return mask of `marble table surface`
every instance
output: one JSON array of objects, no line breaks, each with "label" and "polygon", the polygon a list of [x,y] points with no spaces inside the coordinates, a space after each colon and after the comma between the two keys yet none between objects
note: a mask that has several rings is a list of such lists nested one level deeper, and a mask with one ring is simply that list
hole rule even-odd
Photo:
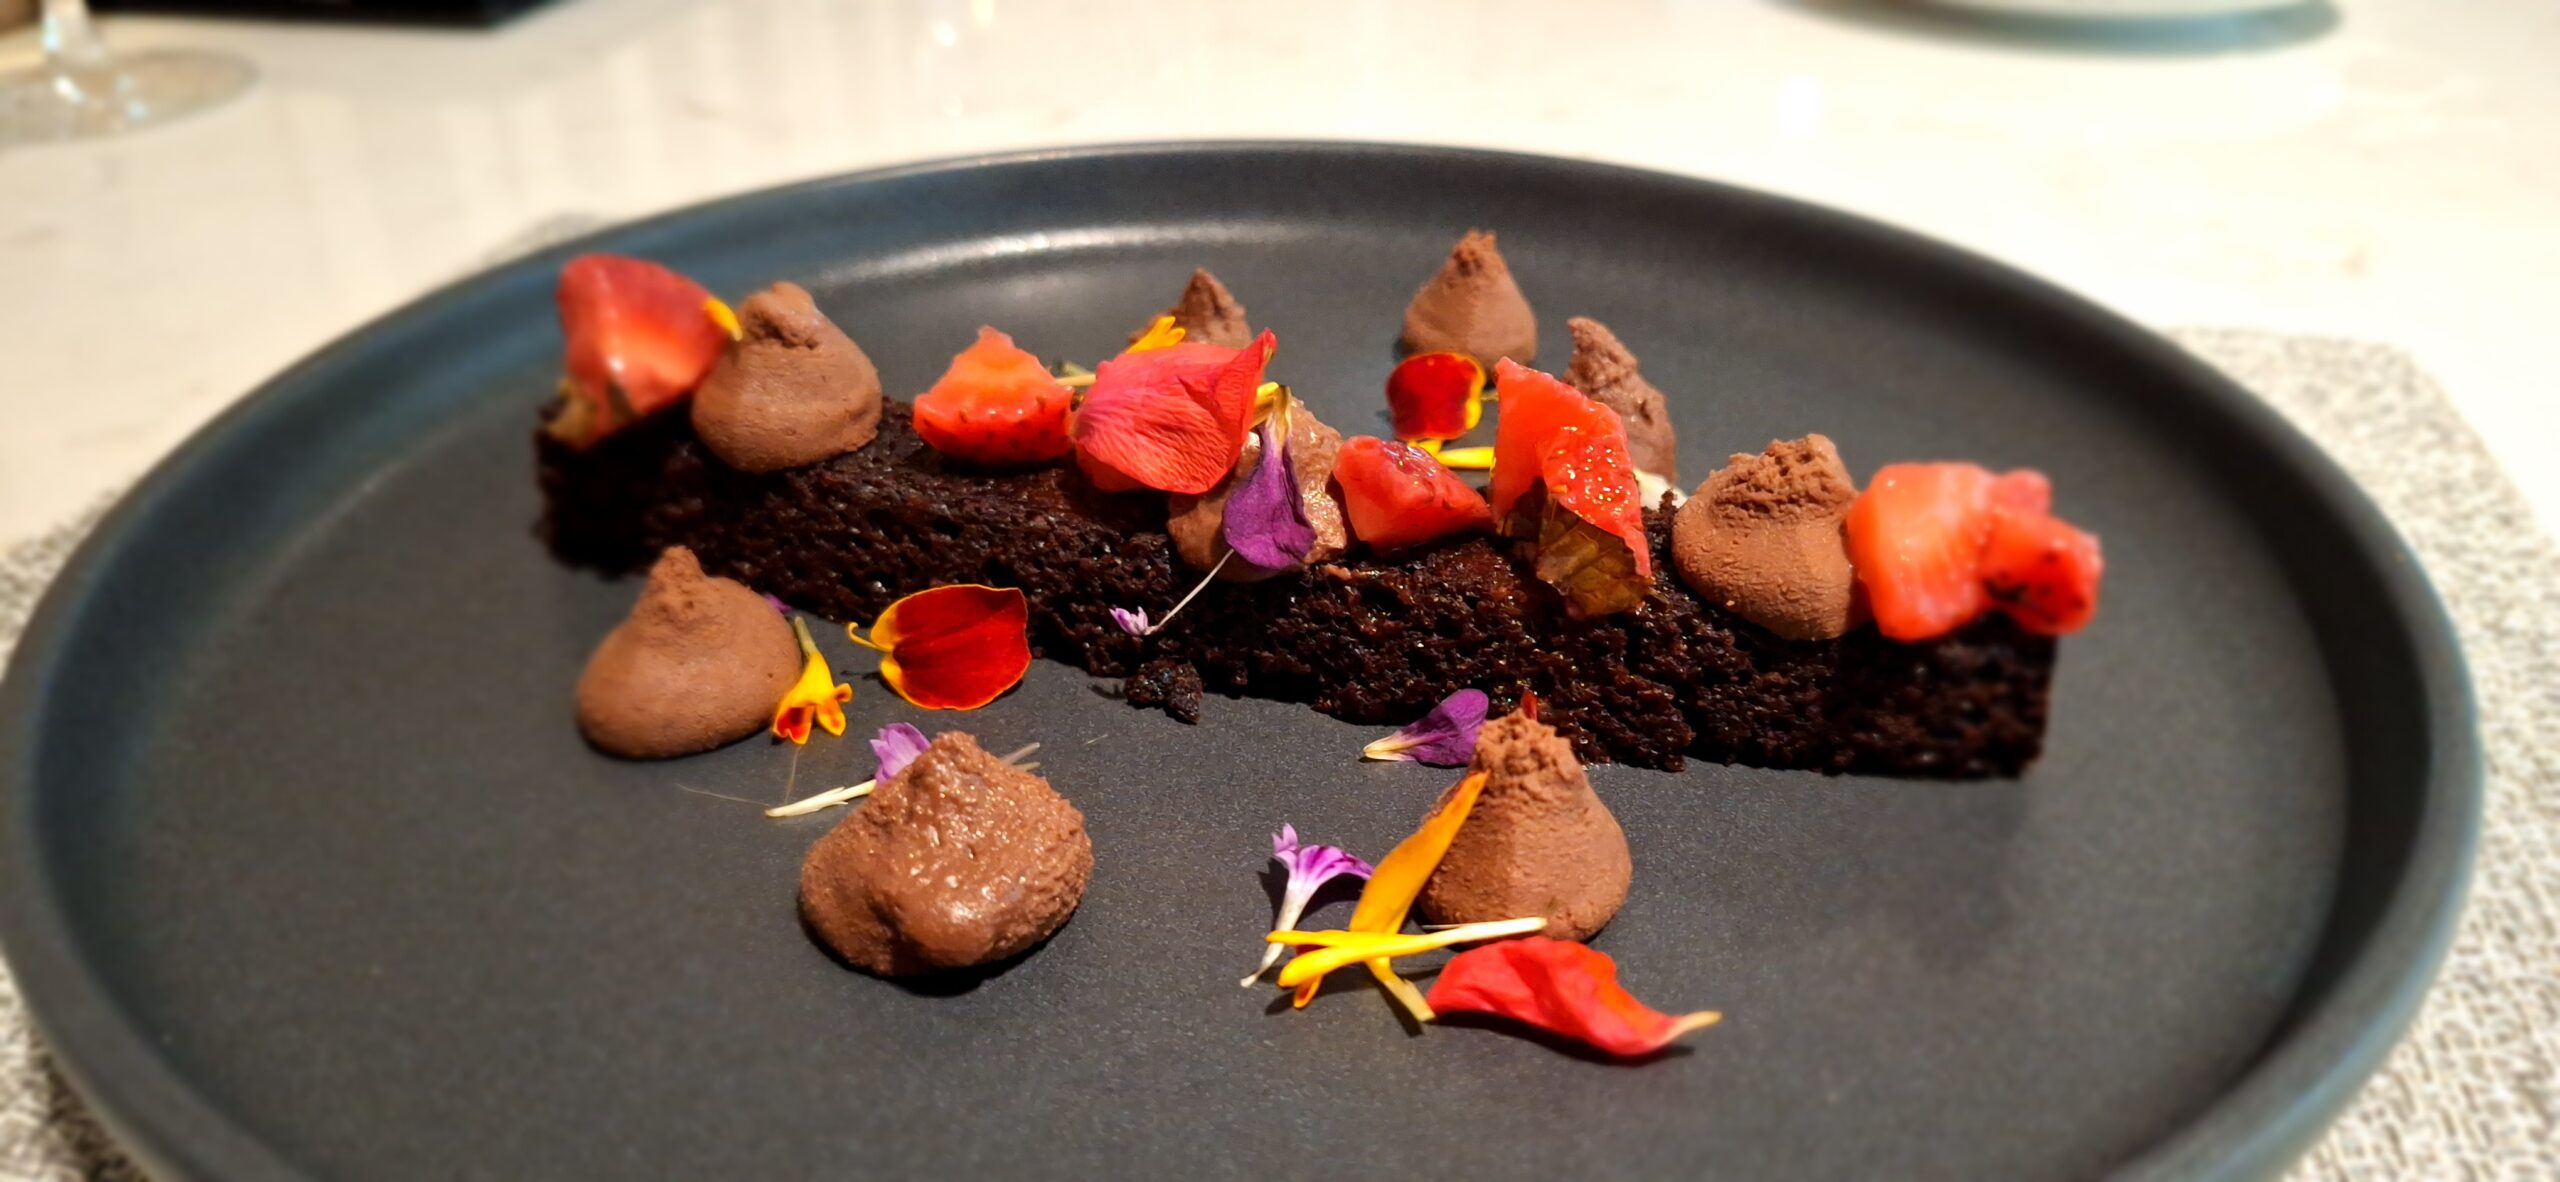
[{"label": "marble table surface", "polygon": [[[1896,222],[2024,266],[2151,323],[2238,325],[2369,338],[2402,346],[2439,377],[2548,522],[2560,521],[2560,469],[2537,450],[2560,433],[2560,354],[2550,341],[2560,267],[2560,5],[2491,0],[2450,11],[2427,0],[2349,0],[2163,34],[2063,41],[1928,20],[1912,7],[1742,0],[1319,0],[1247,5],[985,0],[843,3],[826,0],[566,0],[491,32],[113,17],[104,23],[118,45],[218,47],[252,59],[264,77],[252,96],[199,118],[121,140],[0,150],[0,460],[0,539],[32,533],[130,480],[224,405],[331,337],[466,270],[543,219],[568,212],[621,219],[758,186],[894,161],[1037,145],[1238,135],[1375,139],[1497,146],[1640,164],[1779,190]],[[0,64],[31,58],[34,36],[0,37]]]}]

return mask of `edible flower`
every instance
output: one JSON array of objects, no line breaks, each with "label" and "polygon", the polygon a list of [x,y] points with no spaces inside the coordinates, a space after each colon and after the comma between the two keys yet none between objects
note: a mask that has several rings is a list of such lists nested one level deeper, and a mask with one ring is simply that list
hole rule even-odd
[{"label": "edible flower", "polygon": [[1185,329],[1177,327],[1173,316],[1161,316],[1156,319],[1139,339],[1131,343],[1124,352],[1136,353],[1164,349],[1182,343],[1187,333]]},{"label": "edible flower", "polygon": [[1198,342],[1124,354],[1101,364],[1070,431],[1080,468],[1102,489],[1115,492],[1145,487],[1173,493],[1204,494],[1228,476],[1244,443],[1263,370],[1277,344],[1267,330],[1242,351]]},{"label": "edible flower", "polygon": [[1485,946],[1460,953],[1445,965],[1429,993],[1428,1003],[1443,1011],[1493,1014],[1586,1044],[1609,1055],[1630,1059],[1655,1052],[1682,1036],[1720,1022],[1719,1012],[1700,1011],[1678,1016],[1661,1013],[1643,1004],[1619,985],[1613,958],[1577,942],[1534,937]]},{"label": "edible flower", "polygon": [[929,709],[974,709],[994,700],[1021,680],[1029,665],[1027,601],[1019,589],[955,583],[917,592],[892,603],[873,623],[868,639],[849,624],[847,634],[854,642],[881,653],[880,674],[891,689],[912,704]]},{"label": "edible flower", "polygon": [[1490,471],[1494,466],[1496,447],[1478,446],[1459,448],[1446,448],[1438,440],[1424,439],[1416,441],[1415,445],[1425,451],[1449,469],[1463,471]]},{"label": "edible flower", "polygon": [[1316,545],[1317,533],[1306,512],[1287,439],[1287,395],[1282,394],[1278,408],[1258,425],[1259,455],[1253,471],[1236,488],[1224,508],[1222,528],[1227,545],[1250,564],[1267,569],[1286,570],[1303,564]]},{"label": "edible flower", "polygon": [[733,341],[743,340],[743,328],[734,310],[724,301],[715,296],[706,296],[703,306],[704,313]]},{"label": "edible flower", "polygon": [[[883,728],[870,744],[878,763],[875,776],[857,784],[836,788],[765,810],[765,816],[772,818],[785,818],[813,813],[832,806],[844,804],[873,793],[879,783],[897,775],[930,747],[930,741],[912,724],[896,723]],[[1003,757],[1002,761],[1027,771],[1036,770],[1039,763],[1024,761],[1041,746],[1033,742]]]},{"label": "edible flower", "polygon": [[[1337,847],[1325,845],[1300,845],[1294,826],[1284,823],[1283,829],[1274,835],[1272,858],[1288,869],[1288,878],[1277,910],[1274,927],[1285,930],[1294,928],[1308,903],[1323,885],[1339,875],[1367,879],[1374,870],[1369,863]],[[1257,969],[1239,983],[1249,988],[1277,962],[1283,944],[1268,942],[1265,955]]]},{"label": "edible flower", "polygon": [[912,724],[894,723],[881,729],[869,743],[878,762],[875,777],[856,784],[833,789],[766,810],[765,815],[774,819],[808,814],[871,794],[879,782],[895,775],[929,747],[929,740]]},{"label": "edible flower", "polygon": [[1342,930],[1310,931],[1276,930],[1266,936],[1275,949],[1282,944],[1314,947],[1319,950],[1296,956],[1282,971],[1277,982],[1284,987],[1295,986],[1351,964],[1365,962],[1382,969],[1386,961],[1458,944],[1506,938],[1540,932],[1548,923],[1542,915],[1465,924],[1418,934],[1359,932]]},{"label": "edible flower", "polygon": [[[1480,772],[1471,774],[1450,790],[1429,819],[1378,863],[1360,897],[1347,930],[1390,935],[1400,932],[1413,904],[1473,808],[1489,776]],[[1373,975],[1416,1021],[1430,1022],[1434,1013],[1421,993],[1391,969],[1384,959],[1368,959],[1368,966]],[[1313,999],[1325,971],[1313,970],[1288,984],[1294,987],[1293,1005],[1302,1008]]]},{"label": "edible flower", "polygon": [[1200,582],[1168,611],[1164,618],[1150,622],[1149,614],[1143,609],[1130,609],[1113,606],[1108,609],[1111,618],[1116,626],[1126,634],[1137,637],[1149,636],[1165,628],[1178,613],[1215,581],[1219,573],[1236,555],[1236,551],[1230,548],[1209,571]]},{"label": "edible flower", "polygon": [[1459,437],[1474,429],[1481,422],[1486,375],[1482,365],[1466,353],[1432,352],[1408,356],[1391,371],[1384,389],[1396,436],[1408,442],[1443,441]]},{"label": "edible flower", "polygon": [[907,723],[893,723],[881,729],[869,743],[877,762],[876,779],[887,779],[895,776],[929,748],[930,740],[914,725]]},{"label": "edible flower", "polygon": [[806,745],[814,725],[823,726],[832,735],[843,735],[847,723],[841,704],[852,699],[851,685],[835,682],[827,662],[816,646],[804,619],[794,616],[791,626],[804,657],[803,673],[778,704],[771,726],[772,733],[797,745]]},{"label": "edible flower", "polygon": [[1418,721],[1363,747],[1362,758],[1383,761],[1413,761],[1435,766],[1452,767],[1465,765],[1472,760],[1479,732],[1489,712],[1489,696],[1483,691],[1468,687],[1451,694]]}]

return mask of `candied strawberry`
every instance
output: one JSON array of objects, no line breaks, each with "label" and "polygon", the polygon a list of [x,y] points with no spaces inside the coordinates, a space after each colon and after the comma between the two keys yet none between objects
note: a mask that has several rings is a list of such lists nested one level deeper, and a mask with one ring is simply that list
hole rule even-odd
[{"label": "candied strawberry", "polygon": [[1066,455],[1072,445],[1067,428],[1073,393],[1058,383],[1034,355],[1016,346],[1007,335],[991,327],[982,327],[975,343],[955,357],[942,377],[912,404],[917,433],[940,454],[985,466],[1039,463]]},{"label": "candied strawberry", "polygon": [[1354,536],[1377,550],[1386,551],[1415,545],[1450,534],[1491,529],[1492,513],[1481,494],[1463,482],[1428,453],[1403,443],[1362,436],[1347,439],[1338,450],[1333,471]]},{"label": "candied strawberry", "polygon": [[572,259],[561,271],[556,298],[566,344],[565,365],[568,391],[585,403],[585,427],[590,439],[684,397],[699,384],[732,340],[727,330],[712,317],[713,296],[700,285],[657,263],[621,256],[592,253]]},{"label": "candied strawberry", "polygon": [[[1552,377],[1507,359],[1495,364],[1495,382],[1503,391],[1503,413],[1492,437],[1492,514],[1506,533],[1536,539],[1545,551],[1560,534],[1553,515],[1561,511],[1627,546],[1622,561],[1588,553],[1578,532],[1563,529],[1561,536],[1578,543],[1569,555],[1540,555],[1538,576],[1560,587],[1581,614],[1602,614],[1635,604],[1654,583],[1654,549],[1644,533],[1644,492],[1636,486],[1636,467],[1626,451],[1626,424],[1612,411]],[[1520,500],[1539,485],[1546,489],[1540,517],[1523,519]]]},{"label": "candied strawberry", "polygon": [[1464,353],[1437,352],[1418,354],[1404,359],[1389,375],[1385,392],[1396,435],[1403,440],[1431,439],[1450,440],[1475,428],[1482,412],[1481,397],[1487,376],[1480,364]]},{"label": "candied strawberry", "polygon": [[1946,634],[1972,620],[1987,603],[1978,568],[1989,530],[1994,477],[1982,467],[1968,463],[1907,463],[1883,467],[1851,506],[1845,522],[1849,555],[1880,632],[1891,640],[1918,641]]},{"label": "candied strawberry", "polygon": [[1989,600],[2030,631],[2055,636],[2076,632],[2094,618],[2104,563],[2097,538],[2043,512],[2023,512],[1995,504],[1980,564],[1980,578]]}]

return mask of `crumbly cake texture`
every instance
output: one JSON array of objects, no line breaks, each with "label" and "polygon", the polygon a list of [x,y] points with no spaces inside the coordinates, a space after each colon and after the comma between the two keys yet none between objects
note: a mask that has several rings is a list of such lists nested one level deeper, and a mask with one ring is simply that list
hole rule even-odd
[{"label": "crumbly cake texture", "polygon": [[1677,770],[1685,756],[1764,767],[1952,778],[2016,775],[2040,752],[2055,645],[1992,614],[1932,643],[1898,644],[1863,627],[1835,640],[1789,641],[1701,600],[1671,573],[1668,512],[1646,515],[1658,572],[1655,591],[1633,611],[1576,621],[1498,538],[1455,539],[1389,561],[1359,555],[1258,584],[1221,584],[1204,593],[1164,630],[1145,639],[1124,634],[1108,615],[1113,606],[1163,613],[1201,577],[1174,556],[1163,496],[1096,493],[1065,465],[996,473],[948,463],[915,435],[906,404],[891,402],[871,445],[811,466],[755,475],[724,466],[695,438],[684,414],[657,414],[580,451],[536,433],[544,538],[562,561],[615,573],[642,570],[668,545],[688,545],[707,569],[831,619],[866,622],[900,595],[944,583],[978,582],[1024,590],[1035,654],[1127,682],[1129,700],[1195,719],[1202,692],[1300,702],[1351,723],[1402,726],[1460,687],[1483,688],[1504,711],[1533,689],[1540,717],[1572,741],[1581,759]]}]

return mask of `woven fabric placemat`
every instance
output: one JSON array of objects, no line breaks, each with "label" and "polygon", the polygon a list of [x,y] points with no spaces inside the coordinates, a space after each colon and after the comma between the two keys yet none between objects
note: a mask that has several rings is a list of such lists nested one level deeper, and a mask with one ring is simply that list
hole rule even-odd
[{"label": "woven fabric placemat", "polygon": [[[2522,498],[2431,379],[2395,350],[2366,343],[2203,329],[2173,335],[2267,399],[2339,459],[2411,539],[2457,622],[2481,702],[2488,773],[2486,825],[2469,907],[2444,972],[2407,1039],[2292,1177],[2311,1180],[2560,1178],[2560,874],[2560,560]],[[45,1059],[6,971],[0,969],[0,1177],[54,1180],[139,1178]],[[96,511],[0,555],[0,658],[12,646],[42,588],[96,518]]]}]

